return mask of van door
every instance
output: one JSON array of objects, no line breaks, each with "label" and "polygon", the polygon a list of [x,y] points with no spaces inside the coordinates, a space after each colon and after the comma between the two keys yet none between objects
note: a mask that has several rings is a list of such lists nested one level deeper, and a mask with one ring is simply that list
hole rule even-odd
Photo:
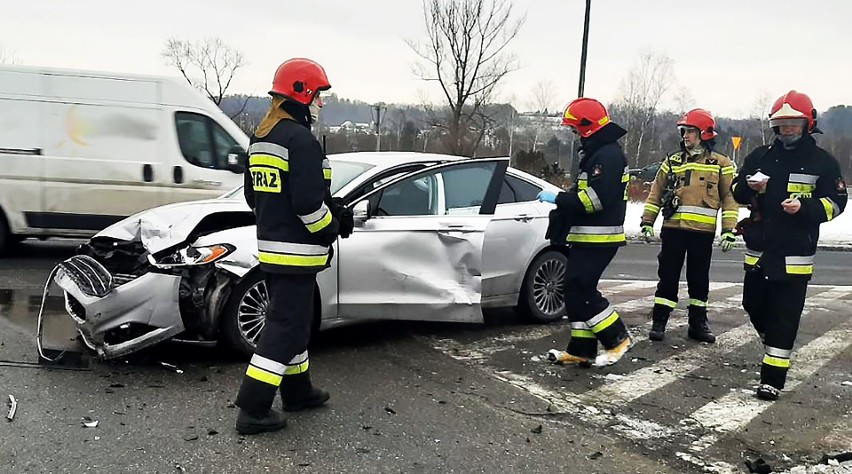
[{"label": "van door", "polygon": [[214,198],[242,184],[243,180],[242,169],[229,162],[227,157],[233,149],[239,145],[236,139],[214,120],[207,115],[185,111],[176,111],[174,117],[173,138],[169,155],[177,157],[170,164],[168,202],[178,202],[202,199]]},{"label": "van door", "polygon": [[32,226],[47,229],[54,229],[54,235],[88,235],[132,214],[160,204],[160,188],[163,177],[160,163],[163,122],[162,110],[157,104],[157,82],[77,75],[69,73],[45,75],[44,130],[44,212],[33,219]]}]

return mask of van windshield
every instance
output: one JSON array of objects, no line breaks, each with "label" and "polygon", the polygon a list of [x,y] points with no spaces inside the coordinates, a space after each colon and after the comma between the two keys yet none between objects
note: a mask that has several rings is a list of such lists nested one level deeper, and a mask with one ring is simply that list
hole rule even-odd
[{"label": "van windshield", "polygon": [[[332,169],[332,180],[330,190],[332,195],[356,178],[365,172],[374,167],[374,165],[360,162],[344,161],[340,161],[329,159]],[[219,199],[243,199],[243,187],[241,186],[220,196]]]}]

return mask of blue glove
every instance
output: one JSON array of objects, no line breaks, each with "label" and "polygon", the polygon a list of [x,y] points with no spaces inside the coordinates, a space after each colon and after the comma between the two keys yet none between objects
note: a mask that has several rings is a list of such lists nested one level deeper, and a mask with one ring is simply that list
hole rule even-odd
[{"label": "blue glove", "polygon": [[543,190],[537,194],[537,200],[541,202],[556,203],[556,199],[557,193],[549,190]]},{"label": "blue glove", "polygon": [[720,242],[720,246],[723,252],[727,252],[734,248],[736,240],[736,236],[730,231],[726,231],[721,234]]}]

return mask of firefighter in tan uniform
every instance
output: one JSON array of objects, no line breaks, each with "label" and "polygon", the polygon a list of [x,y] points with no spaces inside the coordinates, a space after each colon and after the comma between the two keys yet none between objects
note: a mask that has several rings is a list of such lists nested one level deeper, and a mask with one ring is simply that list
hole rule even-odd
[{"label": "firefighter in tan uniform", "polygon": [[707,311],[709,287],[709,271],[718,215],[721,207],[721,248],[726,252],[732,249],[736,240],[733,231],[738,220],[738,205],[729,189],[736,172],[735,164],[727,157],[712,150],[716,134],[714,117],[704,109],[693,109],[683,116],[677,124],[682,137],[681,150],[665,159],[658,172],[645,206],[641,224],[642,235],[648,240],[653,236],[653,225],[659,213],[663,214],[658,274],[659,281],[655,296],[649,340],[658,341],[663,339],[668,318],[677,304],[679,280],[685,257],[689,299],[688,312],[689,323],[688,337],[701,342],[714,343],[715,339],[707,324]]}]

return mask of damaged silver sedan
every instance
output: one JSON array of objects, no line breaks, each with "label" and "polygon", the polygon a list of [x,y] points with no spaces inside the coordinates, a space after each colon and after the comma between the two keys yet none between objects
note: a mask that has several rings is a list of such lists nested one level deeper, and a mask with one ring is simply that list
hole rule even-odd
[{"label": "damaged silver sedan", "polygon": [[[514,306],[535,320],[545,322],[560,319],[564,313],[561,279],[566,267],[565,248],[548,244],[544,237],[551,205],[535,201],[538,191],[557,187],[508,166],[508,158],[466,160],[444,155],[385,152],[332,155],[332,192],[354,210],[356,226],[350,238],[336,241],[331,266],[318,275],[314,326],[317,330],[357,321],[381,319],[482,322],[482,307]],[[206,344],[223,343],[242,354],[251,354],[264,324],[268,296],[259,267],[253,214],[244,201],[241,188],[216,199],[161,206],[128,218],[98,233],[57,269],[54,280],[64,291],[66,307],[85,343],[103,359],[117,358],[169,339]]]}]

